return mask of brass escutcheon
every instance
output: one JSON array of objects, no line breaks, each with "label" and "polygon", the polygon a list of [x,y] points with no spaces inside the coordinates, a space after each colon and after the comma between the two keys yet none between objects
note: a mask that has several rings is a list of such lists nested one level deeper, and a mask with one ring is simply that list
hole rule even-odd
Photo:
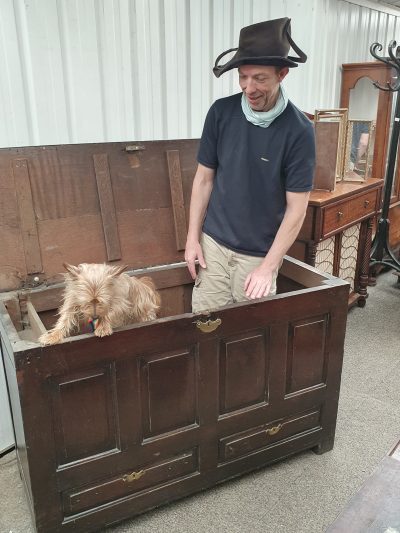
[{"label": "brass escutcheon", "polygon": [[339,219],[345,214],[343,212],[339,211],[337,214],[338,219]]},{"label": "brass escutcheon", "polygon": [[137,472],[132,472],[131,474],[127,474],[123,476],[122,480],[129,483],[130,482],[138,480],[145,474],[145,470],[141,470]]},{"label": "brass escutcheon", "polygon": [[274,435],[278,433],[282,428],[283,425],[282,424],[278,424],[277,426],[270,428],[266,429],[265,431],[267,435]]},{"label": "brass escutcheon", "polygon": [[369,205],[370,201],[369,200],[365,200],[364,202],[364,206],[365,208]]},{"label": "brass escutcheon", "polygon": [[145,150],[145,146],[141,145],[128,145],[125,147],[125,151],[128,152],[135,152]]},{"label": "brass escutcheon", "polygon": [[216,318],[218,319],[212,320],[210,319],[204,322],[200,320],[196,321],[196,325],[203,333],[207,333],[211,332],[215,330],[219,327],[222,322],[221,318]]}]

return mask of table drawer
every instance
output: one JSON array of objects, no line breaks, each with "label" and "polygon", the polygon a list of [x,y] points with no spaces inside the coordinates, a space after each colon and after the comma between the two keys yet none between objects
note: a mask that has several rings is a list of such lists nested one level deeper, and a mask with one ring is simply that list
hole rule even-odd
[{"label": "table drawer", "polygon": [[356,198],[339,203],[324,210],[324,218],[322,234],[322,238],[323,238],[343,227],[356,222],[369,215],[375,214],[378,190],[373,190]]},{"label": "table drawer", "polygon": [[290,438],[295,438],[308,431],[320,428],[320,410],[314,410],[314,411],[291,416],[287,418],[276,420],[270,423],[236,434],[221,439],[219,445],[219,461],[224,462],[229,461],[250,454],[255,451],[268,447],[280,441],[284,441]]}]

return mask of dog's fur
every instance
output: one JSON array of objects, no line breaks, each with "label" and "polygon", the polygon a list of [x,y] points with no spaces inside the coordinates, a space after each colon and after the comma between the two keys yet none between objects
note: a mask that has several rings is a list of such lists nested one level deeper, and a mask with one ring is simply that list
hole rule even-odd
[{"label": "dog's fur", "polygon": [[151,279],[147,277],[138,278],[132,277],[122,272],[127,268],[123,266],[112,266],[105,264],[90,264],[84,263],[77,266],[63,264],[67,271],[65,275],[66,283],[64,294],[64,301],[59,311],[59,317],[53,329],[42,335],[38,341],[43,345],[56,344],[69,335],[74,328],[78,327],[80,320],[97,320],[97,326],[94,331],[95,336],[101,337],[112,334],[114,328],[130,322],[142,322],[155,319],[157,310],[160,305],[160,298]]}]

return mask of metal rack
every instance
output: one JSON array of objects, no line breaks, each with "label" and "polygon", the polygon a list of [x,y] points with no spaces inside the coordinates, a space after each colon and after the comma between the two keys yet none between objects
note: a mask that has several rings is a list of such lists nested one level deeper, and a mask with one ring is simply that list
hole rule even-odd
[{"label": "metal rack", "polygon": [[[370,261],[370,267],[373,268],[379,265],[387,266],[400,272],[400,263],[391,249],[389,242],[389,209],[394,176],[400,129],[400,99],[399,94],[397,94],[394,118],[390,141],[389,151],[384,188],[382,208],[381,214],[378,222],[376,234],[372,243]],[[392,40],[389,44],[388,49],[388,53],[389,57],[380,57],[377,52],[382,50],[382,45],[376,42],[371,45],[370,50],[371,55],[376,59],[392,67],[396,71],[396,76],[392,79],[396,81],[387,82],[386,86],[382,86],[378,82],[374,82],[374,86],[381,90],[385,91],[398,92],[400,88],[400,46],[396,47],[396,41]]]}]

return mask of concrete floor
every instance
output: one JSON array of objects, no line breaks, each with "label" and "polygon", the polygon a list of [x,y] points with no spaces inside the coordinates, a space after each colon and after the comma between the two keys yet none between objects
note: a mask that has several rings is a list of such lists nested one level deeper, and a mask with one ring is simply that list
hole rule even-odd
[{"label": "concrete floor", "polygon": [[[309,451],[199,494],[103,530],[108,533],[198,533],[321,533],[334,520],[350,497],[354,494],[395,442],[400,439],[399,409],[400,397],[400,288],[394,275],[390,272],[379,276],[377,286],[369,289],[370,296],[365,309],[355,308],[349,312],[345,349],[345,355],[335,448],[321,457]],[[33,533],[28,510],[16,465],[14,452],[0,458],[0,533]]]}]

